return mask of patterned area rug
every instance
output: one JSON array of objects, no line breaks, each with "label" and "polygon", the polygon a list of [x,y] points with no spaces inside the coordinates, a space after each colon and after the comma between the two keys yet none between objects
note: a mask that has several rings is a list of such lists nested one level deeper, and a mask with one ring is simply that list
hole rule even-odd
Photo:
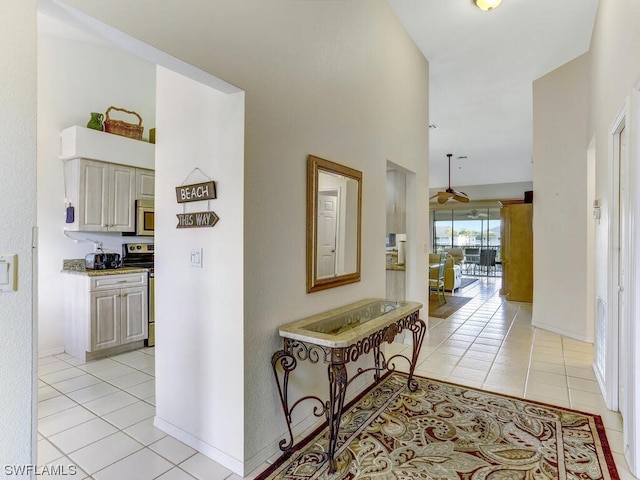
[{"label": "patterned area rug", "polygon": [[443,318],[447,318],[456,311],[470,301],[473,297],[450,296],[446,296],[447,304],[439,305],[437,301],[429,299],[429,317]]},{"label": "patterned area rug", "polygon": [[321,461],[328,442],[327,428],[321,429],[302,442],[296,451],[284,455],[255,480],[287,479],[292,480],[329,479],[521,480],[568,479],[592,480],[603,479],[619,480],[600,417],[593,415],[418,377],[419,386],[416,392],[410,392],[406,386],[406,375],[393,372],[346,408],[342,418],[337,450],[338,468],[334,474],[328,474],[328,464]]}]

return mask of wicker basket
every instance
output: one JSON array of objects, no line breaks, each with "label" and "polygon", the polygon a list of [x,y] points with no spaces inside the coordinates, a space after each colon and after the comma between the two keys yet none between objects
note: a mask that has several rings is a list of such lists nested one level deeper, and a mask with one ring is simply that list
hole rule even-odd
[{"label": "wicker basket", "polygon": [[[142,123],[142,119],[138,113],[113,106],[110,106],[106,111],[104,123],[104,131],[110,133],[138,140],[142,139],[143,128]],[[133,124],[118,120],[113,120],[109,118],[109,112],[112,110],[118,110],[129,114],[134,115],[138,118],[138,125]]]}]

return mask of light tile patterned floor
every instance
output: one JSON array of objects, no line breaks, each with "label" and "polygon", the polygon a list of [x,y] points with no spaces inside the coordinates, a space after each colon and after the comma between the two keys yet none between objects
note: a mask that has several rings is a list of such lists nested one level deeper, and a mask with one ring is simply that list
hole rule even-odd
[{"label": "light tile patterned floor", "polygon": [[[76,476],[62,475],[59,478],[136,480],[157,479],[166,480],[197,479],[204,480],[239,479],[237,475],[151,425],[155,411],[154,348],[148,348],[85,364],[66,354],[39,359],[38,465],[65,466],[67,475],[71,464],[77,471]],[[622,422],[619,415],[606,409],[591,368],[592,345],[531,327],[531,305],[505,301],[498,295],[499,279],[483,278],[461,293],[465,296],[474,296],[472,300],[447,319],[430,318],[429,335],[425,338],[417,371],[421,375],[599,414],[603,419],[621,478],[632,479],[622,453]],[[386,348],[394,353],[409,347],[399,342]]]}]

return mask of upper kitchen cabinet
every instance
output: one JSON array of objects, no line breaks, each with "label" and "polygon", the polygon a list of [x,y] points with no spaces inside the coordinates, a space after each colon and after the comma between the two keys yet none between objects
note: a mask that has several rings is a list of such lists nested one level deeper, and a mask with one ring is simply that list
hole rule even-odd
[{"label": "upper kitchen cabinet", "polygon": [[73,223],[67,223],[67,229],[72,230],[84,231],[135,232],[135,216],[136,168],[80,158],[65,161],[65,179],[67,191],[66,195],[74,210]]},{"label": "upper kitchen cabinet", "polygon": [[136,169],[136,191],[135,200],[149,200],[153,201],[155,197],[155,171],[146,169]]},{"label": "upper kitchen cabinet", "polygon": [[66,229],[78,231],[121,232],[135,232],[135,200],[154,200],[154,178],[155,146],[149,143],[82,127],[75,126],[61,131],[61,158],[64,163],[65,196],[67,204],[72,207],[67,216]]}]

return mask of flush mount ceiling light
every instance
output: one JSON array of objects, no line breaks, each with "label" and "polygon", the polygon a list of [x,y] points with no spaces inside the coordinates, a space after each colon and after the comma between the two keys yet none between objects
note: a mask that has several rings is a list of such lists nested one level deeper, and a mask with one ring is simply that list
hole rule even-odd
[{"label": "flush mount ceiling light", "polygon": [[491,11],[498,7],[501,4],[502,0],[473,0],[476,6],[482,10],[487,11]]}]

